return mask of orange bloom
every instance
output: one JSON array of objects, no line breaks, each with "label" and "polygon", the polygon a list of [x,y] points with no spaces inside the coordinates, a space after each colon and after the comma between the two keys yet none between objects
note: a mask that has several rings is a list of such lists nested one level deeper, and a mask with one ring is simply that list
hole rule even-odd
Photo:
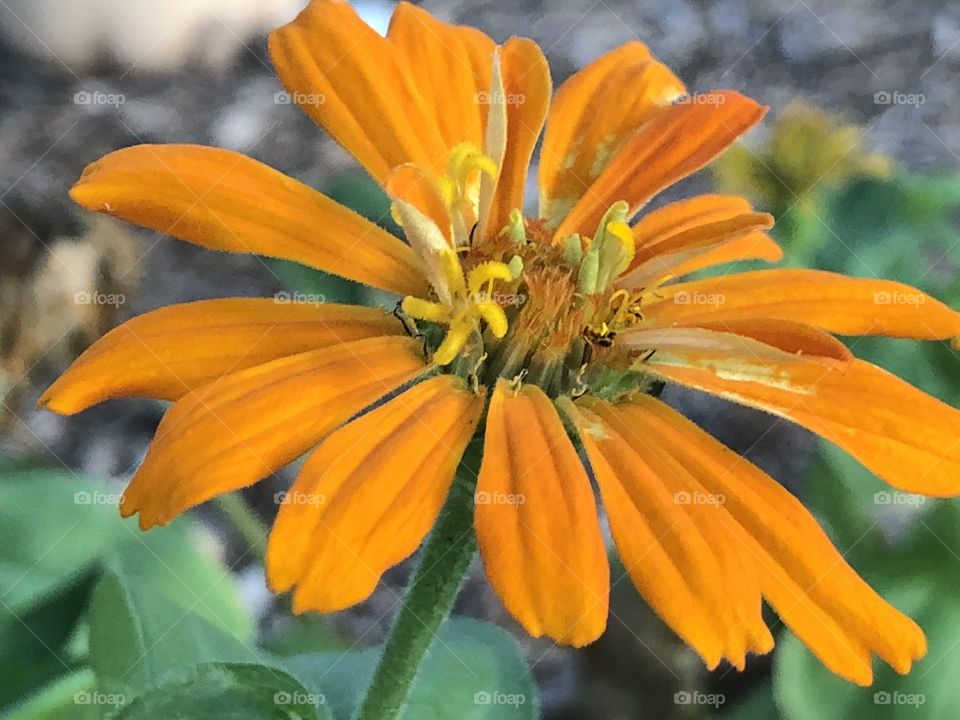
[{"label": "orange bloom", "polygon": [[[854,356],[833,335],[879,335],[930,340],[960,336],[960,314],[905,285],[802,270],[766,270],[673,282],[696,270],[744,259],[779,260],[782,252],[765,233],[773,219],[736,197],[707,194],[636,216],[653,196],[707,164],[762,118],[765,108],[732,90],[687,97],[683,84],[638,41],[622,46],[582,69],[553,94],[547,62],[534,42],[516,37],[499,46],[475,29],[444,24],[411,4],[399,4],[385,38],[368,28],[345,1],[315,0],[296,20],[272,34],[269,47],[280,78],[295,97],[315,98],[306,109],[390,194],[406,243],[301,183],[238,153],[198,146],[138,146],[114,152],[89,166],[71,193],[79,204],[211,249],[291,259],[400,295],[397,315],[358,306],[278,304],[269,299],[222,299],[170,307],[133,319],[94,344],[43,396],[41,404],[68,415],[110,398],[144,396],[174,401],[123,500],[122,511],[149,529],[218,494],[248,486],[315,447],[275,521],[266,558],[269,582],[276,591],[293,590],[296,610],[335,611],[367,598],[385,570],[414,552],[438,516],[464,450],[482,422],[484,446],[474,525],[488,578],[510,612],[529,633],[579,647],[599,637],[606,623],[610,574],[589,473],[570,438],[580,443],[600,493],[623,565],[647,602],[712,668],[723,659],[743,668],[747,652],[768,653],[774,641],[760,614],[764,599],[830,669],[855,683],[869,684],[874,652],[902,674],[926,651],[922,630],[873,592],[848,565],[802,505],[773,480],[654,397],[664,381],[680,383],[790,419],[834,442],[898,489],[937,496],[960,495],[960,413]],[[524,217],[523,193],[533,149],[545,125],[539,164],[539,213]]]}]

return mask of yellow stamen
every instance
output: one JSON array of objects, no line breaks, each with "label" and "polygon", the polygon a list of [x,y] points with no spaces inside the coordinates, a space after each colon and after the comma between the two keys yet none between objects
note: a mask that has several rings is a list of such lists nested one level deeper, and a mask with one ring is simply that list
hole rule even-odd
[{"label": "yellow stamen", "polygon": [[456,252],[450,248],[439,252],[441,270],[451,294],[451,303],[429,301],[409,296],[402,301],[401,307],[406,314],[417,319],[448,325],[448,331],[434,355],[433,361],[439,365],[449,364],[462,352],[472,332],[479,329],[478,324],[481,319],[485,321],[494,337],[503,338],[508,330],[508,321],[505,313],[498,303],[492,300],[493,286],[496,281],[510,282],[514,279],[512,269],[505,263],[493,261],[482,263],[473,268],[465,280],[462,266]]},{"label": "yellow stamen", "polygon": [[486,156],[472,143],[466,142],[460,144],[455,147],[448,162],[447,175],[459,185],[466,185],[469,176],[476,171],[480,173],[485,173],[493,179],[497,174],[497,164],[490,158]]},{"label": "yellow stamen", "polygon": [[478,294],[485,283],[488,287],[488,295],[494,280],[500,280],[505,282],[509,282],[513,280],[513,274],[509,266],[501,262],[489,261],[478,265],[471,270],[469,274],[468,283],[470,293],[474,295]]},{"label": "yellow stamen", "polygon": [[445,279],[453,297],[463,297],[466,293],[466,287],[464,279],[462,267],[456,253],[451,250],[446,250],[441,252],[441,264]]},{"label": "yellow stamen", "polygon": [[401,309],[410,317],[421,320],[440,323],[448,323],[451,319],[451,313],[449,308],[440,303],[433,302],[417,298],[410,296],[406,296],[401,303]]},{"label": "yellow stamen", "polygon": [[476,310],[486,321],[491,332],[497,339],[505,337],[508,328],[508,321],[504,311],[497,302],[490,301],[476,304]]},{"label": "yellow stamen", "polygon": [[438,191],[449,212],[454,229],[455,243],[458,247],[466,246],[469,241],[469,232],[478,219],[481,176],[485,174],[495,179],[498,171],[496,163],[470,142],[458,144],[452,151],[447,166],[446,173],[437,180]]},{"label": "yellow stamen", "polygon": [[613,235],[620,241],[620,245],[616,249],[616,255],[617,259],[613,267],[613,274],[618,275],[624,271],[629,265],[635,254],[635,243],[632,230],[629,225],[622,221],[616,221],[607,225],[606,232]]},{"label": "yellow stamen", "polygon": [[615,327],[621,324],[631,305],[629,292],[621,288],[611,295],[608,302],[611,308],[618,307],[612,323]]},{"label": "yellow stamen", "polygon": [[465,345],[475,326],[474,322],[461,318],[455,318],[443,340],[434,355],[433,362],[438,365],[446,365],[451,363],[458,355]]}]

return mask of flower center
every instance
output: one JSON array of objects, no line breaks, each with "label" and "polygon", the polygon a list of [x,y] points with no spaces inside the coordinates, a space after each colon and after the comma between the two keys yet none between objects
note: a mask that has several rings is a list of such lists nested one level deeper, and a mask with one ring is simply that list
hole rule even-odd
[{"label": "flower center", "polygon": [[[436,365],[449,366],[449,371],[488,384],[503,376],[535,383],[552,396],[582,392],[589,387],[592,393],[609,396],[651,388],[651,381],[641,366],[650,353],[617,345],[618,334],[643,322],[643,304],[656,289],[627,290],[615,287],[617,278],[627,269],[634,255],[633,232],[626,222],[627,204],[616,202],[604,216],[593,237],[574,235],[556,243],[543,221],[523,217],[517,209],[511,213],[508,224],[500,232],[461,248],[441,251],[443,273],[451,302],[406,297],[400,307],[410,317],[421,322]],[[462,195],[451,191],[448,196],[454,205]]]}]

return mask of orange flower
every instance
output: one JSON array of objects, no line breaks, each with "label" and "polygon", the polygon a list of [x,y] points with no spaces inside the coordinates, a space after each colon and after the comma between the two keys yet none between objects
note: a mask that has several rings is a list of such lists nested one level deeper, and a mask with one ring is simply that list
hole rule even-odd
[{"label": "orange flower", "polygon": [[[298,18],[272,35],[269,48],[282,81],[316,121],[351,153],[388,192],[407,244],[315,191],[241,154],[197,146],[140,146],[120,150],[90,165],[71,193],[79,204],[211,249],[285,257],[400,295],[399,317],[363,307],[283,305],[268,299],[216,299],[166,308],[129,321],[93,345],[40,400],[52,410],[70,415],[111,397],[144,396],[174,401],[121,503],[147,529],[219,494],[248,486],[314,447],[274,525],[266,562],[273,589],[293,590],[296,610],[334,611],[365,599],[386,569],[413,553],[438,516],[461,456],[484,417],[475,525],[486,573],[508,610],[531,633],[580,647],[601,635],[607,616],[609,569],[589,475],[570,437],[579,439],[600,492],[620,556],[636,586],[661,617],[713,667],[724,658],[742,668],[747,652],[768,653],[774,641],[760,614],[763,598],[832,671],[859,684],[870,683],[873,652],[902,673],[926,651],[922,630],[873,592],[846,563],[808,512],[780,485],[654,397],[664,381],[680,383],[788,418],[838,444],[898,489],[939,496],[960,494],[960,413],[853,355],[829,333],[941,340],[960,335],[960,314],[907,286],[805,270],[765,270],[673,283],[695,270],[743,259],[779,260],[782,252],[765,233],[773,219],[739,198],[709,195],[667,205],[634,219],[651,197],[705,165],[761,119],[766,109],[734,91],[687,96],[683,84],[638,41],[623,45],[574,75],[552,96],[548,65],[536,44],[518,37],[499,46],[474,29],[443,24],[413,5],[400,3],[385,38],[372,31],[344,1],[314,0]],[[521,214],[528,166],[543,125],[537,216]]]}]

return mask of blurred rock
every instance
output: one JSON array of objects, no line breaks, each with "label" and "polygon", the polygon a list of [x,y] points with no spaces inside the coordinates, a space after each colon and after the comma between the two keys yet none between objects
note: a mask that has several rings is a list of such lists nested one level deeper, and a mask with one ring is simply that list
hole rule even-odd
[{"label": "blurred rock", "polygon": [[[18,435],[24,428],[16,422],[21,403],[31,394],[30,384],[46,368],[61,369],[93,341],[115,325],[120,312],[136,283],[134,274],[135,252],[131,235],[111,219],[91,218],[85,232],[73,237],[59,234],[41,218],[38,222],[25,208],[6,205],[0,208],[0,236],[5,239],[0,251],[0,358],[3,390],[0,411],[0,429],[6,427]],[[24,440],[28,447],[36,444],[28,434]]]},{"label": "blurred rock", "polygon": [[81,3],[64,3],[58,0],[9,0],[0,7],[0,24],[5,36],[23,50],[38,58],[59,63],[72,73],[84,73],[105,56],[127,70],[140,69],[171,72],[191,59],[221,71],[226,70],[250,39],[292,19],[305,4],[306,0],[168,0],[160,4],[151,0],[87,0]]},{"label": "blurred rock", "polygon": [[939,59],[948,59],[955,62],[960,59],[960,13],[954,8],[938,16],[935,20],[933,26],[933,49],[935,56]]}]

